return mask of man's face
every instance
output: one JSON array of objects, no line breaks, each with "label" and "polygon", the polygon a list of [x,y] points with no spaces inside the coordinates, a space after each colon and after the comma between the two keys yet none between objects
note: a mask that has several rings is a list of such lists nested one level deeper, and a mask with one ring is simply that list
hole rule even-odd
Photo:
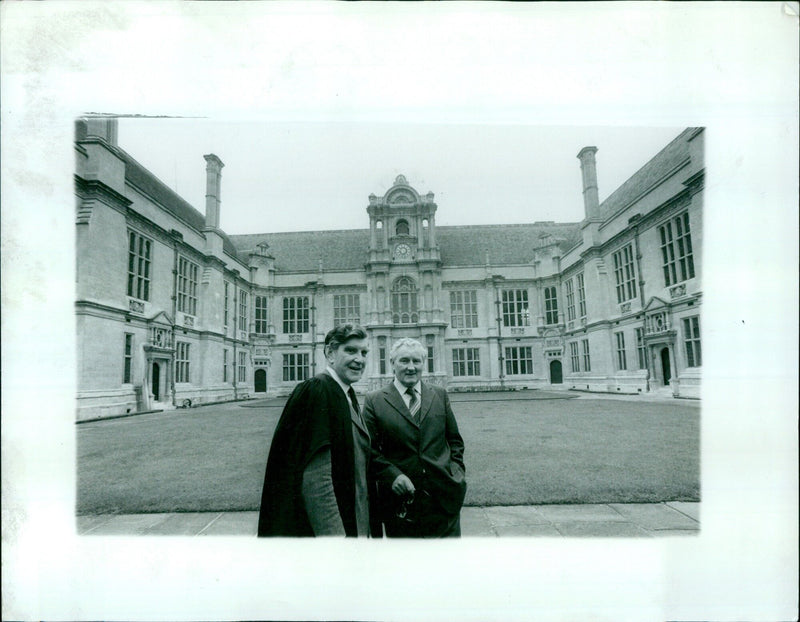
[{"label": "man's face", "polygon": [[403,386],[408,387],[414,386],[421,378],[422,370],[424,359],[423,355],[418,349],[407,346],[401,346],[397,351],[394,358],[391,363],[394,373],[397,379]]},{"label": "man's face", "polygon": [[327,355],[327,359],[329,364],[343,382],[350,385],[358,381],[362,376],[365,366],[368,349],[366,339],[351,338],[341,345],[335,350],[330,351]]}]

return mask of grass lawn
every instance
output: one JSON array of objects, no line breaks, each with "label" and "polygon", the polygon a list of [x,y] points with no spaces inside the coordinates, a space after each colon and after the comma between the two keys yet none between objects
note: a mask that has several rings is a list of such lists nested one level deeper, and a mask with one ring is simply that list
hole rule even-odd
[{"label": "grass lawn", "polygon": [[[453,406],[466,447],[465,458],[468,482],[467,505],[501,505],[558,503],[654,502],[672,500],[699,501],[699,404],[679,401],[661,402],[603,399],[542,399],[549,394],[537,391],[508,398],[502,394],[453,395]],[[77,508],[78,514],[195,511],[257,510],[269,443],[283,403],[273,400],[210,406],[77,425]]]}]

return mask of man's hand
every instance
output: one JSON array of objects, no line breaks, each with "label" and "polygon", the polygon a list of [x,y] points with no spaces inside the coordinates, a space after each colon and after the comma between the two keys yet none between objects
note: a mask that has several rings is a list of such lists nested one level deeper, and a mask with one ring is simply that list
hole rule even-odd
[{"label": "man's hand", "polygon": [[415,491],[415,488],[411,480],[404,474],[400,474],[394,481],[391,488],[394,493],[400,496],[409,495],[413,495]]}]

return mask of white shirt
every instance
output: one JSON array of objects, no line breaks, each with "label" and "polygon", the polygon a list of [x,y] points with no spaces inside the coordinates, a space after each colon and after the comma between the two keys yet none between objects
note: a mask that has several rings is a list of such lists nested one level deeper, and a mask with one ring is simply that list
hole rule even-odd
[{"label": "white shirt", "polygon": [[351,386],[344,383],[340,378],[333,368],[328,365],[325,370],[337,383],[342,389],[346,396],[348,396],[349,401],[349,390]]},{"label": "white shirt", "polygon": [[[393,381],[393,384],[400,394],[406,406],[409,407],[411,398],[409,394],[407,393],[408,387],[399,382],[399,380],[395,377]],[[413,388],[416,393],[418,401],[421,399],[421,381],[418,381],[413,387]]]}]

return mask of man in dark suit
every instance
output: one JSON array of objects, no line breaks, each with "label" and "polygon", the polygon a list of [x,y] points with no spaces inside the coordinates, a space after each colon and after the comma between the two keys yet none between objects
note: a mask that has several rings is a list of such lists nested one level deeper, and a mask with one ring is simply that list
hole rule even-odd
[{"label": "man in dark suit", "polygon": [[361,326],[346,324],[335,328],[326,335],[324,350],[328,365],[324,372],[299,384],[288,399],[276,428],[268,457],[259,516],[258,536],[332,536],[367,537],[370,532],[369,498],[367,478],[371,452],[369,433],[361,417],[355,393],[351,386],[362,377],[367,353],[367,334]]},{"label": "man in dark suit", "polygon": [[368,395],[365,400],[364,417],[371,434],[375,453],[371,472],[378,484],[381,508],[380,513],[388,537],[460,537],[460,513],[466,490],[463,442],[446,391],[439,387],[421,382],[422,369],[426,358],[426,350],[419,341],[403,337],[394,344],[389,355],[395,378],[391,384]]}]

